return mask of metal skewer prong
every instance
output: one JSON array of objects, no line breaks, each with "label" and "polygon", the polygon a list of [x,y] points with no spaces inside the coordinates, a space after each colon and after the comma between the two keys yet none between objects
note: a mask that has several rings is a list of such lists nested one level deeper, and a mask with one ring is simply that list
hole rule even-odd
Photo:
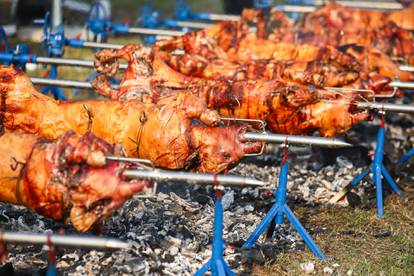
[{"label": "metal skewer prong", "polygon": [[[50,235],[50,237],[52,244],[62,247],[83,248],[106,249],[126,249],[130,247],[129,243],[114,239],[100,238],[96,237],[73,235]],[[6,243],[17,244],[25,244],[44,245],[48,245],[48,235],[46,234],[25,233],[19,232],[2,232],[2,238]]]},{"label": "metal skewer prong", "polygon": [[399,68],[401,71],[405,71],[414,72],[414,66],[410,65],[400,65]]},{"label": "metal skewer prong", "polygon": [[286,139],[290,144],[309,145],[313,145],[323,147],[334,148],[349,147],[353,145],[338,139],[332,138],[317,137],[307,136],[299,136],[280,134],[276,134],[265,132],[260,133],[252,132],[248,132],[244,134],[244,139],[249,140],[256,141],[260,141],[270,143],[285,143]]},{"label": "metal skewer prong", "polygon": [[185,182],[189,184],[208,185],[214,185],[217,183],[223,186],[235,186],[244,187],[249,186],[258,187],[263,186],[268,184],[264,182],[250,177],[239,176],[233,175],[219,175],[198,173],[194,173],[174,171],[163,170],[157,169],[152,170],[134,169],[124,170],[123,174],[125,177],[141,179],[145,179],[157,181],[166,181],[181,182]]},{"label": "metal skewer prong", "polygon": [[357,107],[365,109],[371,109],[371,110],[375,109],[379,110],[395,112],[402,113],[414,113],[414,105],[396,104],[389,103],[373,102],[357,102]]},{"label": "metal skewer prong", "polygon": [[414,89],[414,82],[395,81],[393,81],[389,84],[391,87],[406,88],[410,88]]}]

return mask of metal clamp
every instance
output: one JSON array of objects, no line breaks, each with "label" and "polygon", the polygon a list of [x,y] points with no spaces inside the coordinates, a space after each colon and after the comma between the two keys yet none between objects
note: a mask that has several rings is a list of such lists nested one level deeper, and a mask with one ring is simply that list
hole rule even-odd
[{"label": "metal clamp", "polygon": [[139,158],[126,157],[118,156],[106,156],[106,158],[107,160],[123,162],[129,162],[143,167],[147,167],[146,165],[154,169],[155,167],[154,163],[151,160]]}]

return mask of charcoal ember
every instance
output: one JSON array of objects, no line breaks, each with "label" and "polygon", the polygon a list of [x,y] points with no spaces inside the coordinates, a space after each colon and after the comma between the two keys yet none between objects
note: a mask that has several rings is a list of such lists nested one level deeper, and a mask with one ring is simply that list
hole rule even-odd
[{"label": "charcoal ember", "polygon": [[204,194],[200,194],[196,196],[194,200],[198,203],[202,205],[209,204],[213,204],[214,201],[213,200],[210,196]]},{"label": "charcoal ember", "polygon": [[[395,125],[396,124],[398,124],[400,126],[410,128],[410,127],[414,127],[414,123],[411,116],[408,114],[400,115],[402,114],[394,113],[387,113],[386,118],[387,123]],[[407,102],[406,104],[412,104],[412,100],[411,102]]]},{"label": "charcoal ember", "polygon": [[356,207],[361,205],[361,199],[359,195],[353,192],[349,192],[346,194],[346,198],[348,202],[350,207]]},{"label": "charcoal ember", "polygon": [[354,145],[356,146],[345,148],[336,149],[322,148],[317,151],[320,155],[320,159],[323,166],[334,165],[332,164],[338,163],[338,158],[344,158],[351,163],[356,166],[364,166],[370,164],[370,158],[368,157],[368,153],[369,149],[363,146]]},{"label": "charcoal ember", "polygon": [[271,242],[265,242],[263,243],[258,243],[253,246],[249,249],[246,249],[242,251],[244,262],[251,263],[264,264],[270,260],[275,260],[281,252],[283,252],[282,248],[281,248],[277,246]]},{"label": "charcoal ember", "polygon": [[0,267],[0,275],[14,275],[15,273],[14,268],[12,263],[9,262],[5,264]]}]

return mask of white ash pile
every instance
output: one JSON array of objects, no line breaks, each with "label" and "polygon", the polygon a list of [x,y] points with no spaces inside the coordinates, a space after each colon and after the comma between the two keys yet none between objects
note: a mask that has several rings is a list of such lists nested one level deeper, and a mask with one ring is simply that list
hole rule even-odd
[{"label": "white ash pile", "polygon": [[[168,195],[160,192],[155,199],[134,199],[130,201],[110,219],[106,222],[104,234],[106,236],[132,241],[133,246],[130,250],[109,252],[72,250],[62,250],[56,266],[61,269],[68,275],[119,275],[126,274],[183,275],[191,275],[204,263],[210,258],[214,213],[214,193],[203,188],[189,189],[184,188],[186,195],[185,199],[172,192]],[[255,226],[263,217],[271,202],[271,198],[262,198],[257,190],[251,189],[243,189],[236,192],[228,189],[223,197],[224,217],[224,237],[227,246],[225,255],[227,260],[236,272],[242,273],[250,271],[252,261],[263,262],[277,256],[280,251],[295,250],[304,246],[288,227],[281,227],[271,241],[263,244],[252,251],[243,252],[238,249],[253,230]],[[15,246],[11,252],[9,258],[16,270],[28,270],[34,274],[33,263],[36,267],[45,268],[47,260],[46,253],[42,252],[38,248]],[[35,229],[41,233],[49,227],[56,231],[59,225],[50,225],[51,221],[45,220],[27,211],[21,210],[15,210],[16,206],[6,206],[2,216],[17,215],[18,219],[8,221],[11,230],[30,230],[30,223],[41,225]],[[254,207],[251,202],[260,203]],[[190,198],[196,199],[190,202]]]}]

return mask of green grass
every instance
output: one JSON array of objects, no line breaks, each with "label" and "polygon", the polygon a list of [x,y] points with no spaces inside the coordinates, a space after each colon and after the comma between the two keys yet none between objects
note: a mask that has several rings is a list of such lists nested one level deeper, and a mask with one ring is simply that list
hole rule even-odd
[{"label": "green grass", "polygon": [[[331,260],[326,263],[320,261],[313,256],[308,249],[304,251],[281,254],[274,262],[264,266],[255,266],[253,275],[298,275],[303,274],[299,264],[311,260],[315,265],[315,275],[323,274],[323,268],[328,266],[340,275],[345,275],[350,270],[354,271],[352,275],[414,275],[414,211],[412,199],[407,198],[401,199],[391,195],[386,201],[384,220],[377,220],[375,206],[371,209],[314,207],[317,209],[299,208],[295,211],[300,219],[306,221],[305,228],[327,228],[323,232],[312,236],[316,242]],[[340,264],[335,269],[332,264]]]}]

